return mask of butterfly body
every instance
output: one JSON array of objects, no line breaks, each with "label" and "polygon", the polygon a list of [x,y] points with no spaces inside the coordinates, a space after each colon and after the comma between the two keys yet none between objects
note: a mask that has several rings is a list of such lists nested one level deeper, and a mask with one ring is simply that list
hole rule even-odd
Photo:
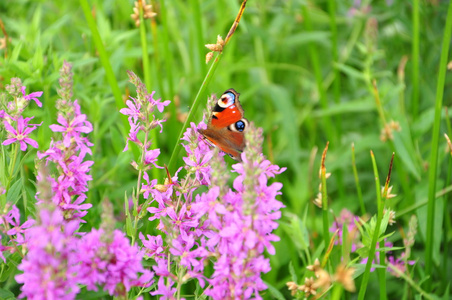
[{"label": "butterfly body", "polygon": [[217,102],[213,109],[207,125],[207,129],[199,130],[199,131],[209,143],[217,147],[224,152],[231,156],[234,160],[241,161],[240,153],[245,149],[245,138],[244,133],[249,124],[247,120],[243,117],[244,111],[239,101],[239,94],[234,89],[230,89],[225,91]]}]

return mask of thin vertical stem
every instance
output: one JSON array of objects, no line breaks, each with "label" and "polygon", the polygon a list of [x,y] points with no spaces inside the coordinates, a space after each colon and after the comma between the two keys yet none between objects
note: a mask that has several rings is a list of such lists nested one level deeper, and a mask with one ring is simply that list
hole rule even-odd
[{"label": "thin vertical stem", "polygon": [[[143,10],[142,3],[143,2],[139,1],[140,7],[139,6],[140,27],[139,25],[141,42],[144,79],[145,85],[148,90],[152,90],[151,85],[152,87],[151,73],[150,66],[150,62],[148,54],[147,36],[145,22],[143,15]],[[159,149],[157,135],[154,129],[151,133],[151,139],[154,147]],[[152,168],[152,174],[153,178],[159,178],[159,170],[156,168]],[[158,66],[158,58],[155,53],[154,58],[155,65]],[[136,194],[138,195],[137,200],[139,197],[139,189]],[[146,134],[147,139],[148,134]],[[154,50],[157,52],[157,49]],[[159,90],[162,92],[162,89]],[[144,157],[144,150],[143,155]]]},{"label": "thin vertical stem", "polygon": [[182,146],[180,142],[179,142],[182,137],[184,132],[192,121],[197,110],[201,102],[201,98],[200,97],[204,92],[209,84],[222,56],[224,49],[228,43],[230,39],[234,33],[239,23],[244,11],[246,4],[247,0],[244,0],[236,17],[234,22],[229,31],[224,41],[223,50],[218,53],[216,57],[208,71],[199,89],[185,122],[180,132],[178,137],[177,142],[173,150],[168,167],[171,172],[174,168],[178,154]]},{"label": "thin vertical stem", "polygon": [[380,187],[380,183],[377,166],[373,152],[371,150],[371,156],[374,173],[375,180],[378,210],[376,226],[375,227],[368,258],[363,276],[359,293],[358,300],[362,300],[364,299],[370,275],[371,266],[375,256],[376,248],[377,241],[380,233],[380,229],[383,216],[384,203],[382,203],[381,192]]},{"label": "thin vertical stem", "polygon": [[360,203],[361,214],[363,217],[366,213],[366,211],[363,199],[362,192],[359,181],[359,178],[356,166],[355,157],[355,151],[354,144],[352,144],[352,166],[355,182],[356,187],[358,196],[359,203]]},{"label": "thin vertical stem", "polygon": [[329,228],[328,207],[328,200],[327,196],[326,179],[326,172],[325,161],[329,143],[328,141],[323,152],[321,162],[321,171],[322,193],[322,204],[323,226],[323,231],[325,246],[326,249],[327,247],[330,239],[329,234]]},{"label": "thin vertical stem", "polygon": [[[316,50],[311,43],[309,46],[310,59],[313,66],[317,87],[319,93],[320,99],[320,103],[323,109],[328,109],[328,103],[325,90],[324,83],[317,51]],[[334,128],[329,117],[323,117],[323,124],[325,124],[325,131],[328,136],[333,140],[332,143],[335,144],[336,139],[337,139]],[[310,15],[306,5],[302,5],[302,14],[304,18],[306,26],[306,30],[311,33],[312,29],[312,25]]]},{"label": "thin vertical stem", "polygon": [[412,24],[413,28],[412,59],[412,84],[413,88],[412,101],[412,114],[413,120],[417,118],[419,107],[419,54],[420,44],[419,40],[420,38],[419,15],[419,0],[413,0],[413,7]]},{"label": "thin vertical stem", "polygon": [[[103,42],[99,33],[94,19],[91,13],[89,5],[87,0],[79,0],[84,14],[91,32],[95,46],[98,52],[100,61],[105,71],[106,77],[112,91],[115,101],[118,110],[124,106],[121,91],[118,84],[109,60],[109,56],[106,51]],[[126,129],[128,125],[127,117],[121,114],[120,118],[122,119],[123,124]]]},{"label": "thin vertical stem", "polygon": [[[447,16],[443,39],[442,50],[438,74],[435,109],[435,115],[432,133],[431,152],[429,167],[429,181],[428,198],[427,219],[425,265],[425,270],[426,274],[432,274],[433,258],[433,244],[435,213],[435,206],[436,182],[438,158],[439,137],[441,116],[441,111],[443,98],[447,64],[448,62],[448,55],[451,37],[452,35],[452,3],[449,3]],[[430,277],[426,282],[426,290],[430,291],[432,281]]]}]

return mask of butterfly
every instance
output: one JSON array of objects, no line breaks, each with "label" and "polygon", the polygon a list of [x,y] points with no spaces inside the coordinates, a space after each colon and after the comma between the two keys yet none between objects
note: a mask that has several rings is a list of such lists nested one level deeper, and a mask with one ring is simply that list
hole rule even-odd
[{"label": "butterfly", "polygon": [[241,154],[245,147],[245,138],[244,133],[249,125],[248,120],[243,117],[244,111],[239,101],[239,94],[232,88],[224,92],[218,100],[213,109],[207,125],[207,129],[200,129],[199,131],[210,144],[217,147],[235,160],[241,162]]}]

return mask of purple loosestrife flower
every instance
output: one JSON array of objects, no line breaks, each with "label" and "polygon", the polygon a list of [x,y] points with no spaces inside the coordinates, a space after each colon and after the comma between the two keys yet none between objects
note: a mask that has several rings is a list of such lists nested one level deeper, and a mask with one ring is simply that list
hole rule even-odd
[{"label": "purple loosestrife flower", "polygon": [[[128,150],[128,141],[132,142],[138,145],[142,149],[143,153],[147,153],[149,151],[150,143],[148,133],[159,125],[162,130],[162,124],[165,120],[156,119],[154,112],[156,107],[161,113],[164,107],[169,105],[171,101],[167,100],[162,102],[161,99],[154,99],[155,90],[149,94],[145,86],[138,77],[133,72],[129,71],[128,73],[130,82],[134,84],[137,88],[137,98],[130,97],[131,100],[126,101],[127,108],[122,108],[119,112],[129,117],[128,118],[129,124],[131,126],[124,151]],[[143,131],[145,135],[144,141],[140,141],[137,136],[139,131]],[[152,153],[156,156],[151,157],[156,160],[158,155],[157,153]],[[151,163],[155,165],[153,161]]]},{"label": "purple loosestrife flower", "polygon": [[[234,190],[224,188],[228,175],[223,159],[223,154],[215,154],[196,131],[206,125],[202,123],[198,127],[193,123],[184,135],[183,140],[189,142],[183,145],[188,155],[185,157],[187,176],[179,182],[176,177],[172,179],[172,185],[165,189],[158,189],[156,184],[143,186],[148,196],[159,203],[158,208],[151,207],[147,210],[153,215],[149,220],[160,219],[159,229],[166,233],[166,245],[156,242],[161,240],[157,237],[148,236],[149,242],[143,241],[146,251],[155,257],[157,265],[152,268],[160,278],[156,290],[151,295],[162,295],[167,299],[174,299],[178,289],[173,287],[175,282],[184,278],[177,286],[191,278],[198,279],[200,286],[204,287],[205,280],[211,285],[203,292],[214,299],[242,298],[247,299],[254,297],[260,299],[259,292],[267,288],[261,279],[261,274],[270,271],[269,259],[264,258],[263,253],[265,249],[272,255],[275,251],[271,243],[280,239],[272,233],[278,226],[276,220],[281,217],[280,209],[284,206],[276,199],[283,185],[279,183],[268,184],[268,179],[286,170],[273,165],[261,155],[260,145],[262,142],[261,131],[251,128],[245,153],[242,157],[243,162],[232,166],[238,175],[234,181]],[[198,186],[213,184],[207,192],[193,196]],[[210,261],[215,272],[209,277],[204,276],[204,268]],[[185,267],[182,271],[178,268],[174,269],[172,265]],[[157,257],[155,249],[161,249]],[[168,257],[171,263],[168,267]],[[167,256],[168,251],[172,256]]]},{"label": "purple loosestrife flower", "polygon": [[13,205],[12,208],[7,215],[3,217],[4,220],[11,226],[13,226],[5,233],[10,236],[15,236],[13,240],[18,244],[16,245],[21,245],[25,243],[26,241],[23,236],[27,229],[31,227],[35,222],[35,220],[31,219],[29,219],[22,224],[20,222],[20,212],[16,205]]},{"label": "purple loosestrife flower", "polygon": [[355,252],[361,245],[358,244],[359,240],[359,232],[356,224],[360,222],[358,217],[354,215],[348,209],[343,209],[340,214],[339,218],[335,219],[331,226],[329,230],[331,232],[336,232],[338,229],[338,238],[335,242],[335,245],[344,245],[343,236],[343,232],[344,224],[347,231],[349,241],[345,241],[351,245],[351,252]]},{"label": "purple loosestrife flower", "polygon": [[[124,295],[133,286],[138,286],[145,287],[151,285],[153,275],[149,270],[145,270],[141,263],[143,252],[139,251],[138,246],[131,246],[129,241],[120,230],[115,230],[110,238],[102,229],[98,230],[93,229],[92,231],[81,238],[78,243],[77,251],[78,259],[80,262],[79,279],[81,284],[85,284],[88,290],[97,290],[98,285],[103,286],[108,291],[110,295]],[[139,278],[138,273],[143,273]]]},{"label": "purple loosestrife flower", "polygon": [[[35,220],[29,218],[28,220],[21,224],[20,219],[20,212],[16,205],[12,205],[12,208],[4,215],[0,215],[0,236],[7,237],[7,244],[4,246],[1,242],[1,237],[0,240],[0,257],[6,264],[6,260],[2,252],[7,251],[13,253],[21,249],[17,246],[27,245],[27,241],[25,235],[26,231],[35,223]],[[4,210],[6,211],[10,208],[10,203],[6,203]]]},{"label": "purple loosestrife flower", "polygon": [[46,160],[46,164],[53,163],[56,167],[58,173],[51,177],[45,178],[50,181],[53,193],[53,202],[59,206],[63,211],[66,219],[80,219],[86,215],[87,211],[92,205],[83,203],[86,198],[85,192],[88,192],[88,182],[93,178],[88,174],[94,161],[85,161],[86,154],[91,154],[91,144],[87,138],[81,135],[83,133],[90,133],[92,130],[92,125],[87,119],[86,115],[81,114],[81,110],[77,100],[73,101],[68,97],[72,95],[72,81],[71,65],[65,62],[60,72],[62,78],[60,82],[61,87],[58,91],[62,98],[57,101],[57,107],[59,111],[57,122],[61,125],[54,124],[49,126],[53,132],[61,133],[63,139],[52,141],[48,150],[42,153],[38,152],[38,158]]},{"label": "purple loosestrife flower", "polygon": [[[267,288],[261,278],[261,273],[267,273],[270,269],[269,260],[263,257],[264,248],[272,255],[275,251],[271,243],[280,239],[271,232],[279,226],[276,221],[281,215],[280,210],[283,206],[281,202],[275,199],[283,185],[276,182],[268,185],[268,178],[279,174],[285,170],[273,165],[262,156],[260,148],[262,143],[262,132],[252,125],[246,133],[247,145],[242,156],[243,162],[232,166],[238,174],[233,184],[235,191],[229,190],[221,199],[226,208],[221,217],[221,225],[210,232],[209,237],[214,243],[207,242],[209,251],[216,253],[218,259],[214,264],[214,272],[209,282],[213,286],[204,292],[214,298],[235,298],[248,299],[252,297],[260,299],[259,292]],[[215,216],[212,222],[217,224],[219,216]],[[213,199],[208,199],[211,204]],[[215,215],[209,213],[209,217]]]},{"label": "purple loosestrife flower", "polygon": [[25,234],[28,248],[28,252],[18,267],[23,273],[15,276],[16,281],[23,284],[19,298],[36,299],[74,299],[79,290],[77,283],[77,279],[78,267],[76,263],[73,247],[75,244],[75,239],[74,232],[79,228],[79,221],[76,220],[68,222],[64,220],[62,213],[58,208],[54,207],[52,209],[42,208],[38,214],[38,224],[28,229]]},{"label": "purple loosestrife flower", "polygon": [[[387,259],[387,263],[397,269],[402,273],[406,273],[407,269],[407,265],[414,265],[416,261],[412,260],[406,260],[405,255],[405,253],[402,253],[400,258],[396,258],[393,256],[388,256]],[[400,277],[401,276],[392,269],[393,268],[388,268],[388,270],[392,275],[396,277]]]},{"label": "purple loosestrife flower", "polygon": [[22,85],[21,79],[17,78],[11,78],[11,84],[6,85],[6,90],[10,97],[14,98],[12,101],[6,102],[9,97],[0,97],[0,118],[3,118],[11,124],[11,120],[17,120],[19,116],[21,116],[26,107],[29,105],[31,100],[35,101],[38,106],[42,108],[42,104],[38,98],[42,96],[43,92],[34,92],[27,95],[25,91],[26,87]]},{"label": "purple loosestrife flower", "polygon": [[182,140],[187,141],[189,144],[182,144],[189,156],[182,158],[186,164],[186,169],[190,172],[195,172],[195,181],[202,185],[210,185],[210,174],[211,168],[209,163],[214,153],[214,149],[210,149],[209,145],[205,142],[201,136],[197,133],[199,129],[205,129],[206,127],[205,123],[201,122],[197,127],[193,122],[184,134]]},{"label": "purple loosestrife flower", "polygon": [[34,100],[38,107],[42,107],[42,103],[39,101],[38,97],[41,97],[43,93],[42,91],[40,92],[35,92],[31,93],[28,95],[26,95],[25,91],[26,87],[24,86],[22,86],[21,89],[22,94],[24,99],[28,101]]},{"label": "purple loosestrife flower", "polygon": [[3,123],[5,128],[8,132],[8,138],[2,142],[3,145],[8,145],[16,142],[20,142],[20,148],[23,152],[27,150],[27,144],[28,144],[35,148],[38,148],[38,143],[34,140],[28,137],[29,134],[42,124],[27,124],[34,117],[28,118],[24,118],[20,115],[16,121],[15,120],[17,128],[15,128],[5,119]]}]

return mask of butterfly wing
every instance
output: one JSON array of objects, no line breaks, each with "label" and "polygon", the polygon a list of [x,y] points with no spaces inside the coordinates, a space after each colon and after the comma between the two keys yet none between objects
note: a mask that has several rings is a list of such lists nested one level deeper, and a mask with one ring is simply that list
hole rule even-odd
[{"label": "butterfly wing", "polygon": [[241,161],[240,153],[245,149],[245,142],[244,131],[248,125],[248,121],[243,116],[244,111],[239,101],[239,94],[233,89],[229,89],[222,94],[212,111],[212,115],[207,125],[207,129],[199,131],[210,143],[229,155],[234,159],[238,161]]},{"label": "butterfly wing", "polygon": [[241,157],[240,155],[243,151],[245,147],[245,140],[243,132],[235,132],[228,129],[224,128],[220,130],[207,128],[207,129],[198,131],[213,145],[217,147],[222,151],[230,155],[233,159],[237,161],[241,161]]}]

